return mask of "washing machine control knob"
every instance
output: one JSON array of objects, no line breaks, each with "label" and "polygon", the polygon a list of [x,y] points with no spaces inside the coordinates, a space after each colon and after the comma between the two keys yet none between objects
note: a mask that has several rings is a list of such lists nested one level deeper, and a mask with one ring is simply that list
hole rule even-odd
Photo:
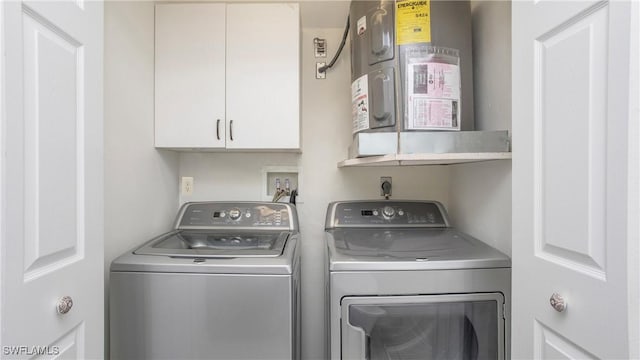
[{"label": "washing machine control knob", "polygon": [[229,210],[229,215],[230,219],[234,220],[238,220],[241,216],[242,215],[240,210],[236,208],[236,209]]},{"label": "washing machine control knob", "polygon": [[384,216],[388,218],[390,218],[394,216],[395,214],[395,210],[393,207],[389,206],[385,206],[382,211]]}]

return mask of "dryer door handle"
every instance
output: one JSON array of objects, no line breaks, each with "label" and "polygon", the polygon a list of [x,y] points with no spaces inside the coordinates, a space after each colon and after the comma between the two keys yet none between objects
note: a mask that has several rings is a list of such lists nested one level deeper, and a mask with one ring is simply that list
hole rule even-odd
[{"label": "dryer door handle", "polygon": [[341,355],[343,359],[366,359],[366,348],[367,344],[365,331],[362,328],[353,326],[348,321],[344,321],[342,327],[343,327],[341,343],[342,343],[342,353]]}]

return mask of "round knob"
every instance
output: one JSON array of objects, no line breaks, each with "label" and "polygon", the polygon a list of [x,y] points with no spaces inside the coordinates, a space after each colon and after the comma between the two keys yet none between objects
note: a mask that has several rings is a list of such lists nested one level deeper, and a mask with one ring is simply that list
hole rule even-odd
[{"label": "round knob", "polygon": [[229,215],[230,219],[234,220],[238,220],[241,216],[241,211],[238,209],[233,209],[229,211]]},{"label": "round knob", "polygon": [[71,297],[69,296],[64,296],[58,300],[58,302],[56,306],[56,309],[59,314],[65,314],[69,312],[73,306],[73,301]]},{"label": "round knob", "polygon": [[550,304],[555,310],[559,312],[563,312],[566,309],[567,305],[564,298],[559,294],[558,293],[554,293],[550,298]]},{"label": "round knob", "polygon": [[386,217],[390,218],[394,216],[395,214],[395,210],[393,207],[389,206],[385,206],[383,209],[383,215]]}]

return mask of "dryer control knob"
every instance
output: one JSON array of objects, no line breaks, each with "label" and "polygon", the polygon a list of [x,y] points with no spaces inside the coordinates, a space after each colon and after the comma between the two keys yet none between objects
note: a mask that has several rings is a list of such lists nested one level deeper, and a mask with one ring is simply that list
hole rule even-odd
[{"label": "dryer control knob", "polygon": [[233,209],[229,211],[229,215],[230,219],[234,220],[238,220],[241,216],[242,214],[240,210],[238,209]]},{"label": "dryer control knob", "polygon": [[395,214],[395,210],[393,207],[389,206],[385,206],[383,209],[383,215],[388,218],[390,218],[394,216]]}]

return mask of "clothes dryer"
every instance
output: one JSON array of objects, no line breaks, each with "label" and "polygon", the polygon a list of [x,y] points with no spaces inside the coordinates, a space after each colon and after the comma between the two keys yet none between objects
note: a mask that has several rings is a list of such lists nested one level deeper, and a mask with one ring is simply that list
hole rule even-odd
[{"label": "clothes dryer", "polygon": [[470,236],[451,228],[444,208],[440,203],[432,201],[355,201],[330,203],[326,217],[328,346],[331,359],[507,359],[509,352],[511,263],[509,258],[497,250]]}]

